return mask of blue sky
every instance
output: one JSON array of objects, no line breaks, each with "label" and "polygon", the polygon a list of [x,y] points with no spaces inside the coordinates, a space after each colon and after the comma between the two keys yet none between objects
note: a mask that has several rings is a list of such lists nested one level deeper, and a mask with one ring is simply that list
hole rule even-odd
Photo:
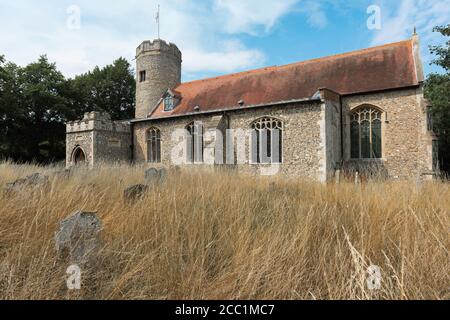
[{"label": "blue sky", "polygon": [[[440,72],[438,68],[428,65],[432,59],[427,46],[444,42],[443,37],[431,31],[433,26],[450,23],[450,0],[314,0],[140,0],[14,0],[0,0],[0,54],[4,54],[8,60],[24,65],[45,53],[68,78],[87,71],[98,65],[103,66],[122,56],[132,62],[137,45],[144,40],[157,37],[157,29],[154,17],[158,2],[161,6],[161,38],[176,43],[183,53],[183,80],[185,81],[272,65],[280,65],[369,47],[410,38],[415,24],[422,41],[422,53],[426,72]],[[373,6],[379,9],[379,28],[368,28],[367,21],[374,16]]]}]

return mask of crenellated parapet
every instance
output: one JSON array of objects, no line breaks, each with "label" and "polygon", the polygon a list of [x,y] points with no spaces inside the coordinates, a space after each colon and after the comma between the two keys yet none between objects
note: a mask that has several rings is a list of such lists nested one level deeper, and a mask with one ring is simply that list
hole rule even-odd
[{"label": "crenellated parapet", "polygon": [[101,112],[90,112],[85,114],[82,120],[69,122],[66,125],[66,166],[69,167],[83,163],[92,167],[93,165],[109,162],[113,163],[122,162],[129,162],[131,158],[131,126],[129,121],[112,121],[109,114]]},{"label": "crenellated parapet", "polygon": [[90,131],[105,131],[121,133],[126,133],[131,131],[131,129],[129,121],[112,121],[110,116],[108,113],[100,112],[90,112],[85,114],[82,120],[69,122],[66,125],[66,133],[72,133]]},{"label": "crenellated parapet", "polygon": [[168,89],[172,89],[181,83],[181,74],[182,54],[176,45],[160,39],[150,41],[145,41],[140,44],[136,51],[136,106],[135,117],[140,119],[145,118],[152,112],[164,94]]},{"label": "crenellated parapet", "polygon": [[148,40],[143,42],[137,47],[136,52],[136,57],[140,56],[142,54],[149,52],[149,53],[154,52],[161,52],[168,53],[174,56],[180,60],[182,59],[182,54],[181,52],[175,44],[159,39],[156,39],[152,41]]}]

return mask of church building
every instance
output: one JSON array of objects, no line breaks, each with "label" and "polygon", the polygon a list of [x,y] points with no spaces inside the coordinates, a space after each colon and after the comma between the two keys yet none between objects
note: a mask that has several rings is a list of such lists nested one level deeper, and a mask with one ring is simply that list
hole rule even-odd
[{"label": "church building", "polygon": [[162,40],[144,41],[136,50],[136,118],[128,121],[112,121],[107,113],[88,112],[82,120],[67,123],[66,162],[68,167],[82,163],[93,166],[108,162],[146,163],[150,167],[192,166],[207,167],[227,167],[239,173],[262,174],[275,174],[290,177],[306,178],[324,182],[333,178],[337,170],[368,171],[381,173],[392,178],[411,178],[430,177],[437,169],[437,138],[434,134],[428,105],[423,95],[424,72],[421,60],[418,35],[414,34],[411,39],[395,43],[282,66],[275,66],[195,81],[181,82],[182,54],[176,45]]}]

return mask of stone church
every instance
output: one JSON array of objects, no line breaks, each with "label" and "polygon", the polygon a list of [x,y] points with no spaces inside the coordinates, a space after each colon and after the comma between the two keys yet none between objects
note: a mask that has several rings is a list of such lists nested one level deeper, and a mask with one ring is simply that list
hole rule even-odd
[{"label": "stone church", "polygon": [[332,178],[338,170],[378,171],[392,178],[417,178],[431,176],[437,169],[437,138],[434,134],[428,105],[423,95],[424,72],[421,60],[418,35],[414,34],[409,40],[332,56],[280,66],[276,66],[188,82],[181,83],[182,54],[176,45],[162,40],[145,41],[136,50],[136,106],[135,119],[124,121],[111,121],[108,114],[95,112],[87,113],[82,120],[67,123],[66,162],[68,167],[82,163],[93,166],[108,162],[146,163],[149,167],[190,166],[228,167],[238,172],[259,174],[265,168],[276,168],[273,172],[280,175],[326,181]]}]

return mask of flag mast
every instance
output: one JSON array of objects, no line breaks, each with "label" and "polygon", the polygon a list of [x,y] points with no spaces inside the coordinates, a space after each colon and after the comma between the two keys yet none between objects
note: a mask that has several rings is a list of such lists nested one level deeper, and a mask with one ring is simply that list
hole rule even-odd
[{"label": "flag mast", "polygon": [[158,40],[160,40],[160,6],[158,3],[158,11],[157,11],[155,19],[156,19],[158,31]]}]

